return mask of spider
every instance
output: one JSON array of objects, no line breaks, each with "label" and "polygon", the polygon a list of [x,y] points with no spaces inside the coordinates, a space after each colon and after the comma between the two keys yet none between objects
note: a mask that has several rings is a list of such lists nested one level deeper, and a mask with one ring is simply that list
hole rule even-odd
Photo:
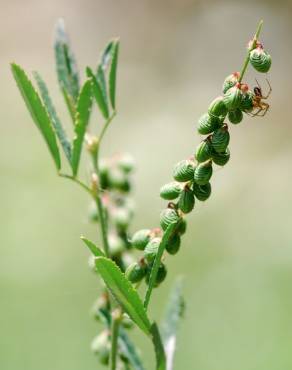
[{"label": "spider", "polygon": [[267,103],[262,101],[263,99],[266,100],[270,95],[272,91],[272,88],[269,81],[266,78],[267,83],[269,87],[269,91],[265,97],[262,93],[262,89],[259,83],[256,78],[256,81],[257,85],[254,89],[253,106],[253,110],[256,109],[256,112],[252,113],[251,114],[252,117],[258,116],[262,117],[266,114],[269,109],[270,105]]}]

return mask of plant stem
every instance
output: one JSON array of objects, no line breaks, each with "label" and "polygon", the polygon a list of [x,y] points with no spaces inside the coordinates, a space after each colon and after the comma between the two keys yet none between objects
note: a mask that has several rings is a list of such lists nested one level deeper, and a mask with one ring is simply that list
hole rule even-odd
[{"label": "plant stem", "polygon": [[92,190],[85,184],[81,181],[79,180],[75,177],[67,174],[59,173],[58,175],[63,178],[69,179],[71,180],[82,187],[84,189],[92,196]]},{"label": "plant stem", "polygon": [[249,46],[246,58],[241,72],[240,75],[238,82],[241,83],[244,75],[246,71],[249,64],[249,60],[250,52],[256,47],[256,43],[260,34],[262,28],[263,22],[263,20],[261,20],[258,25],[257,30],[253,38],[252,42]]},{"label": "plant stem", "polygon": [[122,309],[118,308],[112,312],[112,320],[111,341],[111,350],[110,365],[110,369],[112,370],[116,370],[117,357],[118,351],[118,347],[119,329],[120,323],[122,316],[121,310]]}]

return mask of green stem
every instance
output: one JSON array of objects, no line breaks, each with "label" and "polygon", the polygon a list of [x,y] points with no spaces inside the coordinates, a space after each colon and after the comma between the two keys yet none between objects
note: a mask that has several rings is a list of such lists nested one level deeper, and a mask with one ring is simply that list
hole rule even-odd
[{"label": "green stem", "polygon": [[69,175],[61,173],[58,174],[58,175],[63,178],[69,179],[71,180],[80,186],[84,189],[92,196],[92,190],[85,184],[81,181],[76,178],[76,177]]},{"label": "green stem", "polygon": [[111,350],[110,365],[110,369],[112,370],[116,370],[117,362],[118,347],[119,329],[120,324],[122,315],[120,308],[117,308],[112,314],[112,320],[111,341]]},{"label": "green stem", "polygon": [[262,28],[263,22],[263,20],[261,20],[258,25],[257,30],[253,38],[251,45],[249,46],[246,58],[241,72],[240,74],[239,81],[237,82],[241,83],[245,73],[249,64],[249,60],[250,52],[256,47],[256,43],[258,39]]}]

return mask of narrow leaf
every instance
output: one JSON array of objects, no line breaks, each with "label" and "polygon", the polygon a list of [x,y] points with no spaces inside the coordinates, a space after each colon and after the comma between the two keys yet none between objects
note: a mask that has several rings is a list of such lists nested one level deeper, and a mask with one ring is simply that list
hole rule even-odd
[{"label": "narrow leaf", "polygon": [[151,325],[152,341],[154,346],[156,357],[156,370],[166,370],[166,359],[163,345],[161,339],[159,331],[156,323],[155,323]]},{"label": "narrow leaf", "polygon": [[95,257],[103,257],[105,256],[102,250],[100,249],[91,241],[82,236],[81,235],[81,240],[86,244],[89,249]]},{"label": "narrow leaf", "polygon": [[120,326],[119,342],[119,346],[122,353],[128,360],[129,364],[132,366],[133,370],[145,370],[145,369],[139,356],[134,345],[130,339],[126,331],[121,327]]},{"label": "narrow leaf", "polygon": [[47,87],[44,81],[38,72],[34,72],[34,76],[38,86],[43,102],[46,108],[49,115],[57,136],[63,149],[66,156],[69,162],[71,162],[71,145],[69,141],[59,118],[55,109],[52,101]]},{"label": "narrow leaf", "polygon": [[104,257],[97,257],[95,261],[97,270],[101,276],[110,291],[115,298],[125,311],[137,325],[146,335],[150,335],[150,329],[151,325],[144,308],[141,300],[136,290],[135,290],[130,282],[121,271],[117,265],[111,260]]},{"label": "narrow leaf", "polygon": [[61,168],[61,163],[59,151],[57,144],[56,137],[52,125],[52,123],[45,108],[42,103],[40,98],[37,92],[34,88],[31,82],[28,78],[23,69],[19,66],[13,63],[11,66],[13,74],[19,89],[25,102],[28,109],[35,123],[41,132],[47,144],[55,163],[58,170]]},{"label": "narrow leaf", "polygon": [[112,49],[114,45],[115,41],[116,40],[111,40],[107,45],[104,50],[101,57],[101,65],[104,71],[108,68],[111,62],[112,58]]},{"label": "narrow leaf", "polygon": [[64,89],[69,96],[76,102],[79,94],[79,74],[75,58],[72,52],[68,36],[66,33],[63,19],[60,19],[57,23],[56,27],[54,48],[55,50],[55,55],[57,71],[58,79],[62,91]]},{"label": "narrow leaf", "polygon": [[118,60],[119,44],[119,40],[116,40],[113,45],[112,50],[112,60],[109,75],[109,91],[111,104],[113,109],[115,109],[115,105],[116,87],[116,80],[117,68]]},{"label": "narrow leaf", "polygon": [[87,66],[86,72],[91,81],[93,94],[101,112],[106,119],[109,117],[109,112],[107,102],[104,97],[104,94],[101,86],[95,75],[93,74],[92,70],[88,67]]},{"label": "narrow leaf", "polygon": [[72,166],[73,176],[77,176],[80,159],[82,147],[86,130],[89,120],[92,103],[91,90],[91,85],[88,79],[84,84],[81,90],[77,103],[75,123],[74,132],[75,130],[75,136],[73,142],[73,146],[71,164]]},{"label": "narrow leaf", "polygon": [[177,278],[170,296],[164,320],[162,326],[162,334],[167,360],[167,370],[173,370],[174,357],[176,346],[176,335],[180,319],[183,317],[184,311],[184,300],[182,294],[182,278]]}]

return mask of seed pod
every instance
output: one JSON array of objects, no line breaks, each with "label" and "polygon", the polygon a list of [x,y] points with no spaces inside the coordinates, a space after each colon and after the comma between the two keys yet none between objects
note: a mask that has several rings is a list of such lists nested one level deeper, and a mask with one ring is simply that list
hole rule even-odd
[{"label": "seed pod", "polygon": [[110,234],[108,238],[109,247],[111,256],[118,256],[125,250],[126,246],[125,242],[119,236],[115,234]]},{"label": "seed pod", "polygon": [[[158,269],[157,275],[156,278],[156,283],[155,281],[154,287],[158,287],[165,279],[167,274],[167,270],[165,265],[162,263],[161,263]],[[146,278],[146,282],[148,286],[149,283],[151,274],[152,266],[150,266],[147,273]]]},{"label": "seed pod", "polygon": [[124,328],[129,329],[133,328],[134,327],[134,323],[133,322],[128,315],[124,313],[122,318],[122,322],[121,323]]},{"label": "seed pod", "polygon": [[187,227],[187,221],[183,218],[181,218],[181,220],[177,228],[177,230],[176,230],[179,235],[183,235],[186,231]]},{"label": "seed pod", "polygon": [[254,96],[255,96],[253,92],[249,90],[243,95],[243,99],[240,106],[240,109],[245,112],[249,112],[252,111],[253,107],[253,102]]},{"label": "seed pod", "polygon": [[267,73],[269,71],[272,62],[271,57],[263,48],[262,45],[261,45],[256,48],[250,52],[249,58],[250,62],[255,69],[259,72],[263,73]]},{"label": "seed pod", "polygon": [[130,185],[129,181],[126,176],[121,170],[117,169],[113,169],[109,171],[108,176],[109,186],[114,189],[117,190],[124,192],[128,192],[129,191],[131,186]]},{"label": "seed pod", "polygon": [[126,153],[122,155],[121,155],[117,162],[117,166],[126,174],[132,172],[135,166],[135,162],[133,158],[130,154]]},{"label": "seed pod", "polygon": [[173,255],[177,253],[179,251],[181,243],[181,239],[179,234],[174,234],[168,241],[166,245],[166,249],[169,254]]},{"label": "seed pod", "polygon": [[224,94],[232,87],[237,83],[240,76],[240,74],[239,72],[235,72],[228,76],[227,76],[223,84],[223,92]]},{"label": "seed pod", "polygon": [[243,114],[241,110],[238,108],[233,111],[229,111],[228,114],[228,118],[231,123],[236,124],[240,123],[241,122],[243,118]]},{"label": "seed pod", "polygon": [[144,262],[135,262],[129,266],[126,271],[125,274],[129,281],[134,284],[139,282],[140,281],[145,277],[147,270],[146,266]]},{"label": "seed pod", "polygon": [[168,226],[172,223],[177,222],[180,218],[180,217],[175,209],[168,208],[164,210],[163,210],[160,215],[160,225],[163,230],[166,230]]},{"label": "seed pod", "polygon": [[212,165],[212,161],[206,161],[208,162],[200,163],[196,168],[194,174],[194,181],[199,185],[206,185],[209,181],[212,176],[213,170]]},{"label": "seed pod", "polygon": [[143,229],[138,231],[133,235],[131,242],[132,246],[140,250],[144,250],[150,239],[151,230],[147,229]]},{"label": "seed pod", "polygon": [[176,199],[179,195],[182,189],[182,187],[180,183],[176,182],[171,182],[162,186],[160,190],[160,197],[166,200],[172,200]]},{"label": "seed pod", "polygon": [[174,169],[173,174],[174,179],[180,182],[185,182],[190,180],[193,178],[194,170],[194,162],[190,160],[184,160],[176,164]]},{"label": "seed pod", "polygon": [[191,212],[193,210],[195,202],[195,199],[193,194],[191,190],[187,185],[182,192],[181,192],[178,203],[178,206],[181,211],[186,214],[187,213]]},{"label": "seed pod", "polygon": [[223,116],[225,117],[227,113],[227,108],[223,100],[223,98],[224,97],[220,96],[216,98],[211,102],[211,103],[208,110],[209,115],[219,117]]},{"label": "seed pod", "polygon": [[222,153],[218,153],[214,151],[213,150],[212,158],[213,162],[218,165],[221,166],[223,166],[229,161],[230,157],[230,152],[228,148],[226,148],[226,151]]},{"label": "seed pod", "polygon": [[129,226],[131,219],[131,215],[128,209],[127,208],[119,207],[113,210],[111,214],[113,223],[114,223],[118,230],[123,231],[125,231]]},{"label": "seed pod", "polygon": [[103,365],[107,365],[109,363],[110,347],[110,341],[109,332],[105,329],[103,332],[94,338],[91,344],[91,348],[94,353],[98,356],[99,360]]},{"label": "seed pod", "polygon": [[148,263],[150,263],[154,262],[155,257],[156,257],[161,240],[161,238],[152,238],[154,239],[150,240],[144,250],[144,257]]},{"label": "seed pod", "polygon": [[208,115],[210,114],[206,113],[199,118],[198,123],[198,132],[203,135],[206,135],[213,132],[215,129],[219,128],[222,122],[223,121],[219,118],[213,115]]},{"label": "seed pod", "polygon": [[211,138],[211,141],[213,149],[218,153],[226,152],[225,151],[230,141],[230,134],[229,134],[227,125],[225,125],[221,128],[220,128],[214,132]]},{"label": "seed pod", "polygon": [[199,185],[195,183],[193,185],[193,192],[196,198],[201,201],[205,201],[210,197],[211,193],[211,185],[212,184],[208,183],[204,185]]},{"label": "seed pod", "polygon": [[209,159],[211,158],[212,150],[212,145],[211,145],[209,137],[208,138],[201,142],[198,146],[196,150],[195,157],[198,162],[204,162]]},{"label": "seed pod", "polygon": [[223,101],[228,110],[234,110],[239,107],[243,99],[243,93],[240,87],[240,84],[238,83],[233,87],[231,88],[224,94]]}]

